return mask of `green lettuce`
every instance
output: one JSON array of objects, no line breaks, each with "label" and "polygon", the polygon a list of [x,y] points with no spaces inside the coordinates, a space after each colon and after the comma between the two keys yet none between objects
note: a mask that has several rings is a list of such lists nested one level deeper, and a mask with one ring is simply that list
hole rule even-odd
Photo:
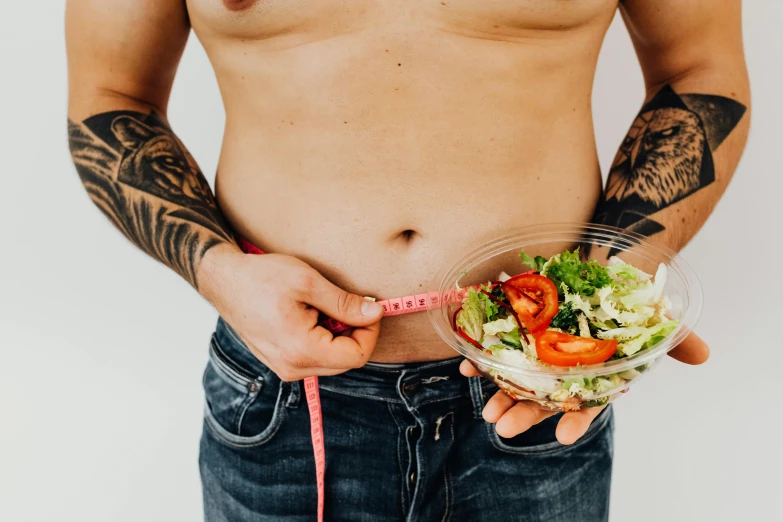
[{"label": "green lettuce", "polygon": [[560,305],[559,310],[552,320],[551,327],[559,329],[570,334],[575,334],[579,328],[578,315],[579,309],[574,309],[573,302],[566,302]]},{"label": "green lettuce", "polygon": [[483,325],[486,319],[486,306],[485,304],[486,296],[472,288],[469,288],[463,301],[461,311],[457,314],[456,324],[467,335],[481,344],[483,337]]},{"label": "green lettuce", "polygon": [[597,336],[602,339],[617,339],[619,342],[617,350],[628,356],[632,355],[643,349],[649,348],[661,341],[675,330],[680,322],[676,320],[671,320],[650,326],[633,326],[623,327],[605,331],[598,332]]},{"label": "green lettuce", "polygon": [[520,251],[520,257],[523,263],[528,266],[535,271],[541,272],[543,268],[547,261],[547,259],[542,256],[531,257],[526,253],[524,251]]},{"label": "green lettuce", "polygon": [[613,280],[606,269],[594,260],[582,262],[579,255],[579,247],[572,252],[566,251],[551,258],[543,267],[541,273],[553,281],[557,287],[561,293],[563,284],[572,292],[586,296],[593,296],[597,289],[608,286]]},{"label": "green lettuce", "polygon": [[488,322],[483,325],[483,330],[485,335],[497,335],[501,333],[505,333],[512,332],[518,326],[513,316],[509,316],[504,319],[498,319]]},{"label": "green lettuce", "polygon": [[[481,292],[475,292],[478,294],[478,298],[483,302],[485,309],[485,314],[488,321],[493,321],[498,318],[500,311],[500,307],[497,302],[496,302],[485,294]],[[481,289],[489,293],[495,293],[490,282],[485,285],[480,285]]]}]

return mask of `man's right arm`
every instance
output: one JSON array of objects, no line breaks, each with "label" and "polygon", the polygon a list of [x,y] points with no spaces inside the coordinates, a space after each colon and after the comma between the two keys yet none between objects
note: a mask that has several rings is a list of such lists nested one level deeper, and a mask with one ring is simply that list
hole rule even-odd
[{"label": "man's right arm", "polygon": [[[164,114],[175,73],[190,30],[184,0],[67,0],[66,22],[69,74],[69,139],[74,162],[90,198],[118,229],[145,252],[174,269],[203,294],[242,337],[254,355],[286,381],[314,375],[333,375],[365,364],[372,352],[380,330],[381,307],[338,288],[301,260],[283,255],[246,256],[238,249],[208,185],[189,153],[169,128]],[[334,337],[317,323],[319,310],[355,328],[350,336]]]},{"label": "man's right arm", "polygon": [[106,2],[98,0],[69,0],[66,13],[66,33],[69,68],[69,139],[72,156],[80,177],[92,201],[125,236],[149,255],[171,267],[196,288],[199,265],[208,250],[221,244],[234,245],[233,236],[217,206],[209,186],[192,157],[170,129],[165,117],[165,111],[175,72],[189,32],[184,3],[180,0],[138,0],[122,2]]}]

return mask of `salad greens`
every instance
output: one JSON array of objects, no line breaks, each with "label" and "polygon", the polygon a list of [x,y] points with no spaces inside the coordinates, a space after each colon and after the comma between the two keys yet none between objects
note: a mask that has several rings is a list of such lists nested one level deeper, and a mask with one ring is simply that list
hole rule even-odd
[{"label": "salad greens", "polygon": [[571,334],[575,334],[579,329],[579,319],[578,310],[575,310],[572,302],[565,302],[560,305],[558,313],[552,320],[551,327],[559,329]]},{"label": "salad greens", "polygon": [[[574,377],[504,375],[502,371],[489,369],[490,373],[502,376],[501,382],[514,382],[517,391],[521,388],[539,400],[565,408],[567,404],[579,406],[594,406],[606,404],[610,396],[620,391],[647,369],[648,364],[614,374],[598,377],[578,376],[580,365],[597,364],[596,359],[568,359],[562,357],[577,353],[592,357],[601,352],[600,361],[628,357],[654,346],[677,329],[679,322],[668,317],[672,305],[664,292],[667,275],[666,265],[660,264],[654,277],[613,256],[605,267],[593,260],[582,261],[578,248],[554,255],[549,259],[520,252],[520,259],[534,272],[510,278],[503,273],[502,282],[468,289],[456,319],[456,326],[499,361],[522,368],[570,366],[575,370]],[[526,328],[542,316],[545,309],[550,310],[546,323],[539,328]]]},{"label": "salad greens", "polygon": [[606,287],[613,281],[607,269],[598,264],[595,260],[581,261],[578,247],[572,252],[566,251],[551,258],[542,266],[540,273],[555,282],[560,293],[564,285],[569,291],[586,296],[592,296],[597,289]]},{"label": "salad greens", "polygon": [[528,266],[535,271],[541,272],[543,268],[547,261],[546,257],[540,256],[536,256],[532,258],[523,251],[521,251],[519,255],[522,260],[523,264]]},{"label": "salad greens", "polygon": [[462,308],[456,319],[456,325],[464,331],[469,336],[479,342],[483,340],[483,326],[487,319],[486,305],[482,297],[487,297],[473,288],[469,288],[463,301]]}]

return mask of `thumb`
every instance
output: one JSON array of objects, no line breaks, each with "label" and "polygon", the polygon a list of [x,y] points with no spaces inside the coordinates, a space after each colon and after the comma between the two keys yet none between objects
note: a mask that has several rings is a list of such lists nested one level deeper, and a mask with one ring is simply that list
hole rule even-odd
[{"label": "thumb", "polygon": [[697,365],[702,364],[707,361],[710,355],[710,350],[707,344],[699,337],[695,333],[691,332],[680,344],[669,352],[669,356],[681,362],[692,365]]},{"label": "thumb", "polygon": [[357,295],[348,292],[338,287],[319,275],[316,282],[312,286],[309,294],[306,299],[307,303],[329,316],[350,326],[368,326],[378,321],[382,317],[383,309],[381,305]]}]

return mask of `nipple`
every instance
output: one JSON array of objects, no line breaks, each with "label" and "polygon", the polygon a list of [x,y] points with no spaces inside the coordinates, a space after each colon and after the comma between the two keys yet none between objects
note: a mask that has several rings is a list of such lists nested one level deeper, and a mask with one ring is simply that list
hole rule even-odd
[{"label": "nipple", "polygon": [[257,0],[223,0],[223,3],[228,10],[236,12],[242,11],[247,9],[256,3]]}]

